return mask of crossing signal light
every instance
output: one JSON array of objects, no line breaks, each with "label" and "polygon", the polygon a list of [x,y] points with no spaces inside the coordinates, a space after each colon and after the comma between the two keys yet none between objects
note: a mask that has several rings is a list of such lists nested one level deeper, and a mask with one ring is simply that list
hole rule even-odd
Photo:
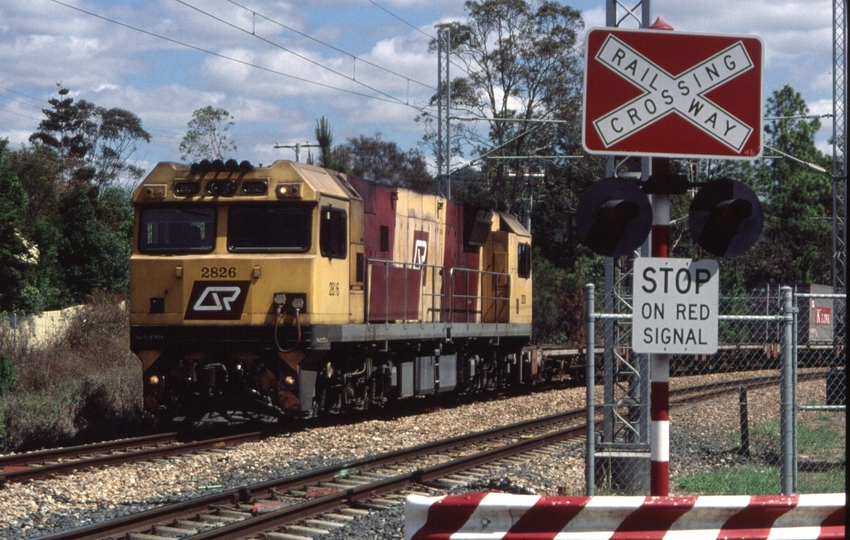
[{"label": "crossing signal light", "polygon": [[639,187],[629,180],[614,178],[606,178],[592,184],[580,197],[576,210],[577,230],[579,240],[598,254],[614,257],[623,256],[637,249],[647,238],[652,226],[652,209],[648,198]]},{"label": "crossing signal light", "polygon": [[689,216],[689,226],[694,240],[704,249],[714,255],[730,258],[741,255],[756,243],[762,231],[763,223],[763,214],[761,204],[756,194],[744,183],[726,178],[722,178],[708,183],[698,191],[691,204]]}]

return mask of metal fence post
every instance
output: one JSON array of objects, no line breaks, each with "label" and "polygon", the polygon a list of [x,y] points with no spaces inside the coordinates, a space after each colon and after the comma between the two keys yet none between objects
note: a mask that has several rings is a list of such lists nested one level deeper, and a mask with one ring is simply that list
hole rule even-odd
[{"label": "metal fence post", "polygon": [[749,433],[748,410],[748,402],[747,387],[744,386],[739,388],[739,402],[740,424],[740,431],[741,443],[740,454],[748,458],[750,457]]},{"label": "metal fence post", "polygon": [[796,472],[794,468],[794,449],[795,445],[794,436],[795,431],[794,426],[796,417],[795,410],[793,380],[793,348],[794,344],[793,325],[793,299],[791,287],[782,287],[784,333],[781,354],[782,364],[780,378],[781,393],[780,442],[781,463],[780,472],[781,494],[794,494]]},{"label": "metal fence post", "polygon": [[594,393],[595,379],[595,288],[593,284],[587,284],[585,288],[586,294],[586,425],[586,464],[585,468],[586,484],[586,496],[595,496],[595,409],[594,405],[595,397]]}]

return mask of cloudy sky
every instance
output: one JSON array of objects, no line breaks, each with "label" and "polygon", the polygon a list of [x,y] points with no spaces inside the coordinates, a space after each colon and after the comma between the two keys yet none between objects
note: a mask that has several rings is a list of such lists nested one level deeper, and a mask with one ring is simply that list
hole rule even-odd
[{"label": "cloudy sky", "polygon": [[[328,118],[338,144],[350,137],[380,133],[383,140],[397,142],[404,150],[416,147],[424,128],[413,120],[436,88],[437,61],[426,49],[437,23],[464,18],[464,4],[458,0],[314,0],[307,2],[255,0],[28,0],[0,3],[0,138],[8,138],[13,150],[21,147],[35,129],[60,81],[74,96],[108,108],[121,107],[138,115],[153,139],[135,156],[147,170],[161,160],[181,160],[178,148],[194,110],[209,105],[226,109],[236,121],[229,134],[238,147],[237,158],[261,163],[294,158],[294,151],[274,146],[312,141],[317,118]],[[660,16],[678,31],[717,34],[759,35],[765,43],[765,99],[787,83],[803,94],[813,114],[832,113],[832,0],[652,0],[652,18]],[[605,26],[605,0],[579,0],[567,3],[583,11],[586,28]],[[831,155],[827,142],[833,123],[826,117],[818,137],[819,146]]]}]

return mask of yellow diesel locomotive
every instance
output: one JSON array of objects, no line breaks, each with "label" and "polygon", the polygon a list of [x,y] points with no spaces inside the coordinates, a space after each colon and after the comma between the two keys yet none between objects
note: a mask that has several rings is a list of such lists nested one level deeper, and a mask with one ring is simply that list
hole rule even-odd
[{"label": "yellow diesel locomotive", "polygon": [[522,348],[530,340],[532,311],[531,236],[513,216],[458,204],[438,196],[371,182],[305,164],[279,160],[267,167],[221,160],[189,165],[167,162],[158,164],[134,192],[135,222],[130,274],[131,348],[143,364],[144,408],[163,418],[197,419],[210,414],[232,419],[258,416],[299,417],[380,407],[396,400],[438,393],[496,390],[534,378],[533,366],[522,359]]}]

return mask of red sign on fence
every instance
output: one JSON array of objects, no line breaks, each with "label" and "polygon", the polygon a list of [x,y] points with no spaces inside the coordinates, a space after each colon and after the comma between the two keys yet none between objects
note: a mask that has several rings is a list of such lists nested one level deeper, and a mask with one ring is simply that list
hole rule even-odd
[{"label": "red sign on fence", "polygon": [[665,31],[594,28],[587,34],[583,118],[583,145],[588,153],[757,159],[762,153],[762,40],[752,36],[708,35]]},{"label": "red sign on fence", "polygon": [[831,309],[827,307],[813,307],[814,317],[815,321],[815,325],[823,326],[827,326],[831,325]]}]

